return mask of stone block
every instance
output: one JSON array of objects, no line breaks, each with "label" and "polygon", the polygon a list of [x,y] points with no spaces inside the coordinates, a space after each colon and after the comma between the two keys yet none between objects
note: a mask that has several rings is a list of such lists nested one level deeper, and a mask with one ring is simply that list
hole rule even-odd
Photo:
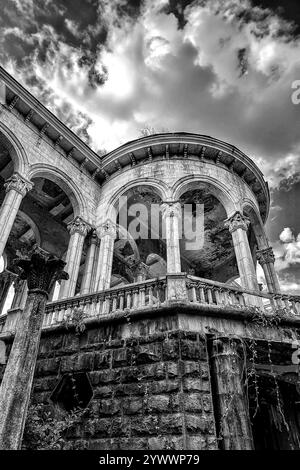
[{"label": "stone block", "polygon": [[202,397],[200,393],[194,393],[192,394],[186,394],[184,398],[184,408],[186,411],[195,412],[201,412],[203,407],[202,402]]},{"label": "stone block", "polygon": [[196,342],[189,340],[181,340],[181,358],[183,359],[187,359],[202,360],[207,358],[207,354],[205,345],[201,342]]},{"label": "stone block", "polygon": [[149,344],[141,345],[137,347],[136,358],[136,363],[139,364],[150,363],[160,361],[162,353],[161,352],[161,343],[151,343]]},{"label": "stone block", "polygon": [[105,415],[109,416],[114,415],[120,412],[120,401],[113,399],[101,399],[103,400],[99,400],[99,405],[98,412],[99,410],[99,415]]},{"label": "stone block", "polygon": [[143,398],[144,397],[141,396],[137,397],[130,397],[126,398],[123,402],[123,410],[124,414],[134,414],[141,413],[143,410]]},{"label": "stone block", "polygon": [[180,413],[172,413],[174,414],[169,414],[161,415],[160,418],[159,429],[158,433],[167,434],[182,434],[183,430],[183,415]]},{"label": "stone block", "polygon": [[146,406],[147,412],[152,413],[165,413],[169,411],[169,405],[170,399],[168,395],[150,395],[146,400]]},{"label": "stone block", "polygon": [[175,360],[179,358],[179,342],[178,340],[174,340],[166,339],[162,344],[162,356],[163,360],[167,361],[170,360]]},{"label": "stone block", "polygon": [[94,361],[94,369],[97,370],[101,370],[110,367],[111,361],[111,351],[105,351],[103,352],[95,352]]},{"label": "stone block", "polygon": [[51,358],[47,359],[41,359],[37,361],[36,369],[35,372],[35,376],[39,377],[40,376],[51,375],[57,374],[60,366],[60,358]]},{"label": "stone block", "polygon": [[112,366],[115,367],[120,367],[128,365],[130,363],[128,360],[128,352],[126,348],[121,348],[123,349],[116,349],[112,351]]}]

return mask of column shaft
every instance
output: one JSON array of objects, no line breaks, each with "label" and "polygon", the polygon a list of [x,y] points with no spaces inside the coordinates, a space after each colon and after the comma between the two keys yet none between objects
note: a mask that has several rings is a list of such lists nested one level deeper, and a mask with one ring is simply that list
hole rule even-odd
[{"label": "column shaft", "polygon": [[238,351],[239,342],[237,340],[228,338],[215,338],[212,342],[212,362],[213,378],[215,385],[216,398],[217,418],[221,443],[224,450],[249,450],[253,449],[253,442],[246,391],[243,384],[242,366],[243,360],[241,347],[241,356]]},{"label": "column shaft", "polygon": [[87,223],[83,221],[80,217],[76,217],[68,226],[71,235],[66,259],[66,267],[65,269],[69,276],[69,279],[61,283],[60,293],[59,298],[66,298],[71,297],[75,295],[76,287],[77,280],[80,267],[80,263],[81,259],[84,240],[87,233],[89,227]]},{"label": "column shaft", "polygon": [[244,216],[239,212],[237,212],[225,222],[225,226],[228,228],[232,235],[233,243],[242,287],[246,289],[259,291],[256,273],[247,236],[247,229],[250,222],[249,219]]},{"label": "column shaft", "polygon": [[114,247],[114,243],[116,236],[116,226],[112,221],[108,221],[97,229],[97,234],[101,240],[99,252],[97,268],[96,275],[96,285],[97,291],[108,289],[110,287],[111,277],[113,258]]},{"label": "column shaft", "polygon": [[167,248],[167,273],[177,273],[181,272],[181,259],[180,255],[179,232],[179,225],[181,218],[181,207],[179,203],[163,203],[162,206],[162,212],[163,218],[165,225],[165,232]]},{"label": "column shaft", "polygon": [[280,288],[278,279],[277,274],[274,267],[275,257],[273,251],[271,247],[267,247],[261,249],[257,251],[257,257],[259,262],[263,269],[269,293],[280,293]]},{"label": "column shaft", "polygon": [[67,274],[63,272],[64,262],[35,247],[29,259],[20,259],[16,264],[21,270],[21,279],[27,279],[29,292],[24,310],[20,316],[15,336],[0,388],[0,450],[15,450],[20,449],[32,386],[41,331],[47,296],[56,280],[67,278]]},{"label": "column shaft", "polygon": [[90,239],[85,262],[84,271],[81,287],[81,293],[82,295],[90,293],[91,291],[92,284],[93,266],[94,265],[96,249],[98,241],[98,238],[95,231],[92,232]]},{"label": "column shaft", "polygon": [[22,200],[26,193],[31,189],[33,185],[29,182],[24,180],[19,174],[15,174],[4,184],[6,191],[6,195],[0,209],[0,256],[2,256],[8,238],[10,233]]}]

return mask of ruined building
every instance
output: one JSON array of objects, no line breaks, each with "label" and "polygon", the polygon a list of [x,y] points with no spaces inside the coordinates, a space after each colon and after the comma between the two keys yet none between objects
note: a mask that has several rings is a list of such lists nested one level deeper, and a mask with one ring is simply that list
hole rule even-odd
[{"label": "ruined building", "polygon": [[[26,299],[27,285],[10,268],[13,259],[26,253],[35,244],[65,260],[69,279],[55,285],[46,308],[31,403],[42,403],[50,409],[66,413],[75,408],[87,409],[81,421],[65,435],[65,449],[299,449],[300,423],[300,388],[298,375],[300,326],[300,297],[281,294],[274,264],[274,256],[265,233],[270,201],[268,187],[261,172],[251,159],[234,146],[209,136],[181,132],[152,135],[129,142],[101,157],[92,150],[2,68],[0,74],[0,250],[2,269],[0,276],[0,366],[3,373],[19,317]],[[182,208],[187,208],[187,221],[198,245],[183,230]],[[262,265],[267,287],[258,286],[256,270],[258,262]],[[133,236],[130,224],[141,236]]]}]

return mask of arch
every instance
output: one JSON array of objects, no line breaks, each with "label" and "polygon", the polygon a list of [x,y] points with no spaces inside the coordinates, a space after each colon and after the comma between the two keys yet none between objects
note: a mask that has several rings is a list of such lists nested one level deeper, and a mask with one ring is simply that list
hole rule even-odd
[{"label": "arch", "polygon": [[116,207],[117,202],[120,197],[129,190],[140,186],[147,187],[154,191],[157,196],[163,201],[170,199],[170,190],[168,186],[162,181],[154,178],[140,178],[134,181],[130,181],[125,184],[118,190],[113,194],[109,200],[107,205],[106,214],[104,218],[110,218],[114,221],[113,214],[115,215]]},{"label": "arch", "polygon": [[186,176],[178,180],[174,185],[172,189],[173,193],[173,198],[175,201],[179,200],[182,195],[189,190],[198,189],[198,183],[206,183],[214,196],[222,203],[226,212],[228,218],[235,212],[239,209],[237,205],[233,199],[227,187],[217,179],[213,177],[205,175],[192,175],[190,176]]},{"label": "arch", "polygon": [[19,173],[21,175],[26,177],[29,166],[29,161],[26,152],[18,138],[14,134],[3,122],[0,122],[0,137],[2,134],[2,140],[4,140],[4,144],[9,151],[14,165],[14,171]]},{"label": "arch", "polygon": [[83,218],[88,222],[90,222],[89,218],[90,219],[86,203],[83,195],[78,188],[69,175],[68,175],[58,168],[52,166],[48,164],[37,163],[31,166],[28,173],[28,176],[30,180],[37,177],[43,177],[52,181],[58,185],[66,194],[69,198],[73,208],[74,217],[78,216]]}]

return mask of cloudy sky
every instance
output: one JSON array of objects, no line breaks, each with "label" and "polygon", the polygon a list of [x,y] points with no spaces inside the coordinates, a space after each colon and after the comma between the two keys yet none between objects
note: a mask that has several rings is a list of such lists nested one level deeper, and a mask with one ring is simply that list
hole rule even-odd
[{"label": "cloudy sky", "polygon": [[187,131],[210,135],[234,144],[249,155],[259,165],[270,185],[272,204],[268,225],[268,234],[277,256],[276,264],[283,288],[290,292],[300,293],[300,219],[299,215],[300,191],[300,105],[292,102],[293,82],[300,79],[300,5],[298,0],[202,0],[197,1],[181,0],[1,0],[0,61],[5,68],[55,114],[96,151],[108,151],[141,135],[141,129],[147,126],[158,131]]}]

